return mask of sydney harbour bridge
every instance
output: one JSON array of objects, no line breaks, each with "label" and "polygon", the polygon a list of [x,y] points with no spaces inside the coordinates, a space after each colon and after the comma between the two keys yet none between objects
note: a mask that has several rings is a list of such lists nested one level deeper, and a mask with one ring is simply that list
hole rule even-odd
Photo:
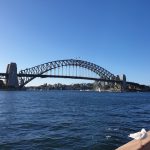
[{"label": "sydney harbour bridge", "polygon": [[74,59],[68,59],[64,60],[61,60],[53,61],[39,65],[29,68],[24,69],[17,72],[17,67],[16,63],[12,63],[8,64],[6,71],[6,73],[0,73],[0,79],[5,79],[5,83],[6,87],[23,88],[23,87],[34,79],[38,77],[43,78],[61,78],[76,79],[80,79],[91,80],[99,82],[105,82],[113,84],[120,84],[123,90],[129,84],[133,86],[138,86],[139,84],[132,82],[127,82],[124,74],[122,77],[113,74],[107,70],[93,63],[86,61]]}]

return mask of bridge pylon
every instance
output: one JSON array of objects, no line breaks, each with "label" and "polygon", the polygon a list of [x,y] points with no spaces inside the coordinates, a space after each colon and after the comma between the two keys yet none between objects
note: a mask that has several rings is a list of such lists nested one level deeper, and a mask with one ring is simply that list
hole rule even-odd
[{"label": "bridge pylon", "polygon": [[11,63],[7,65],[6,73],[8,74],[8,75],[6,79],[6,86],[10,88],[15,88],[19,87],[17,73],[17,64],[15,63]]},{"label": "bridge pylon", "polygon": [[121,87],[121,91],[126,91],[127,84],[126,83],[126,75],[124,74],[120,76],[120,80],[122,81]]}]

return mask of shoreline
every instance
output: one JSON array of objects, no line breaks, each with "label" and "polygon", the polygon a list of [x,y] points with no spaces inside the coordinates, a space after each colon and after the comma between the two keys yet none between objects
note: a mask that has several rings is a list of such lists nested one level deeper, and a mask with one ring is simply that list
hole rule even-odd
[{"label": "shoreline", "polygon": [[86,89],[88,90],[78,89],[35,89],[25,88],[21,89],[9,88],[0,88],[0,91],[72,91],[87,92],[91,92],[106,93],[149,93],[150,91],[140,91],[136,90],[138,91],[133,90],[129,91],[122,91],[108,90],[103,90],[99,91],[95,90],[88,89],[90,90]]}]

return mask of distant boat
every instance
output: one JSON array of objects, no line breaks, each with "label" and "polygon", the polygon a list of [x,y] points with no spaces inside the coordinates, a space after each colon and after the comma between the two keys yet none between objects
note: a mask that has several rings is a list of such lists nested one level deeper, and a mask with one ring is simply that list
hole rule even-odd
[{"label": "distant boat", "polygon": [[99,88],[96,89],[97,92],[101,92],[101,89]]},{"label": "distant boat", "polygon": [[88,89],[86,90],[84,91],[91,91]]},{"label": "distant boat", "polygon": [[101,89],[99,87],[98,92],[101,92]]}]

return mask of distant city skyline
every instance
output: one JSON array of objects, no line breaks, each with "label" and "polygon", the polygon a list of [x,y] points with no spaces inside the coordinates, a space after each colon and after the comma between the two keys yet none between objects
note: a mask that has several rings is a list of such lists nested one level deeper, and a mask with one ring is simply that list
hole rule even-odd
[{"label": "distant city skyline", "polygon": [[[115,75],[126,74],[127,80],[143,84],[150,85],[150,72],[149,68],[150,60],[149,58],[150,54],[150,8],[149,10],[150,1],[146,0],[141,1],[141,0],[94,0],[44,0],[46,1],[38,0],[0,0],[0,72],[5,72],[7,64],[11,62],[16,62],[18,66],[18,71],[22,69],[29,68],[44,63],[56,60],[64,59],[77,58],[91,62],[92,62],[106,69]],[[67,84],[77,82],[76,80],[52,79],[35,79],[28,85],[39,85],[47,82],[50,84],[61,82]]]}]

